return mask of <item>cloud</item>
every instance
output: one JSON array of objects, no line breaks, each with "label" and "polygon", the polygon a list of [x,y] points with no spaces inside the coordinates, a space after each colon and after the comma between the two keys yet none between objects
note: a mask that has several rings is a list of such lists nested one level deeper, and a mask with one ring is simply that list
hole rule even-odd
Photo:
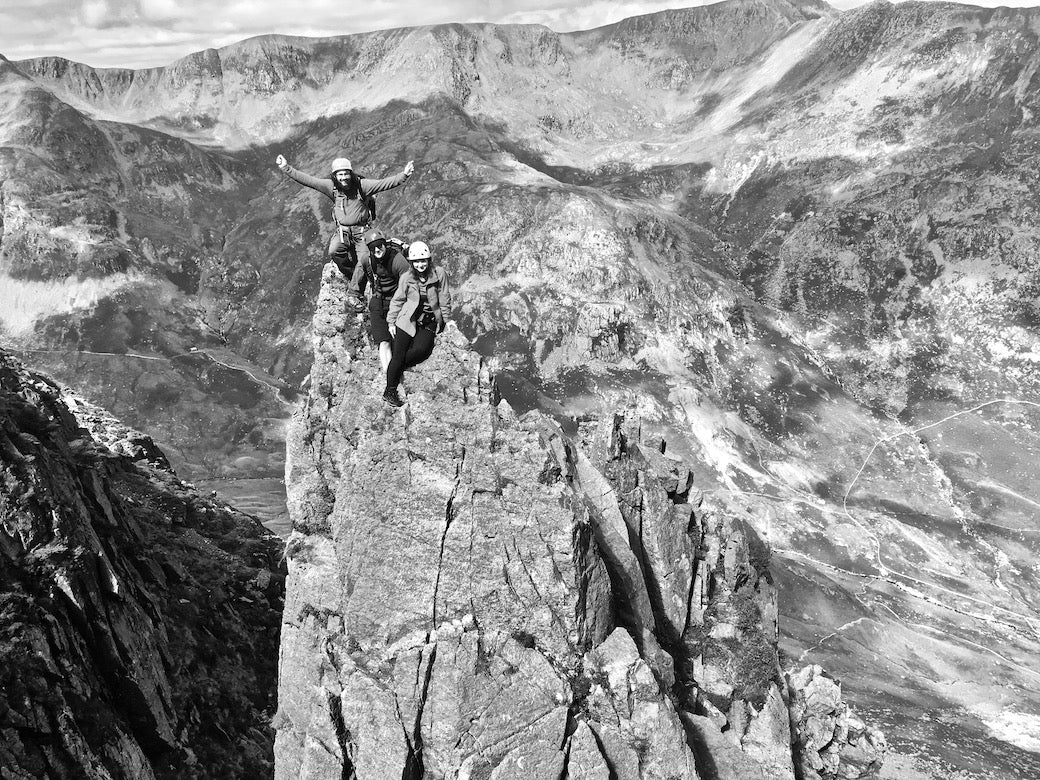
[{"label": "cloud", "polygon": [[107,20],[110,10],[108,3],[103,0],[86,0],[80,10],[79,16],[81,23],[88,27],[99,27]]},{"label": "cloud", "polygon": [[131,26],[135,23],[139,15],[138,10],[137,0],[82,0],[78,17],[81,24],[88,29],[104,29]]},{"label": "cloud", "polygon": [[139,13],[142,20],[153,23],[159,23],[184,19],[184,4],[174,0],[140,0]]},{"label": "cloud", "polygon": [[500,21],[504,23],[527,24],[541,24],[558,31],[585,30],[612,24],[626,18],[681,7],[690,7],[710,4],[711,0],[700,2],[677,3],[673,0],[630,0],[626,2],[618,2],[614,0],[595,0],[591,2],[580,3],[570,2],[538,3],[539,8],[529,9],[513,10],[503,16]]}]

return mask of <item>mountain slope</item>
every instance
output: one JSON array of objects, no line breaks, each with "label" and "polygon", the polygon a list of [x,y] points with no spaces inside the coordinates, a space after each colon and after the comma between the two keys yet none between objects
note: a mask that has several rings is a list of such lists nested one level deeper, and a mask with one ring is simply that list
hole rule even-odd
[{"label": "mountain slope", "polygon": [[[4,63],[2,78],[8,106],[0,131],[3,148],[3,236],[0,245],[0,306],[5,312],[1,328],[8,346],[28,347],[33,360],[96,398],[109,400],[132,424],[164,432],[169,451],[187,475],[242,471],[226,465],[244,457],[260,463],[251,473],[278,474],[281,442],[281,424],[266,422],[286,417],[290,393],[283,382],[226,349],[231,331],[248,328],[229,305],[258,284],[251,269],[227,265],[221,257],[227,234],[245,210],[252,185],[250,171],[242,162],[157,131],[96,119],[72,108]],[[209,442],[197,452],[199,440]]]},{"label": "mountain slope", "polygon": [[54,57],[17,62],[18,67],[76,105],[125,122],[144,124],[231,147],[279,140],[306,123],[356,110],[372,110],[397,100],[420,102],[432,94],[445,93],[471,112],[530,130],[545,116],[563,113],[558,120],[582,125],[580,134],[631,133],[648,130],[647,117],[659,113],[662,98],[676,111],[682,108],[666,95],[756,61],[765,50],[796,28],[831,15],[827,4],[761,0],[740,0],[640,17],[589,32],[560,34],[536,25],[451,24],[315,39],[271,35],[191,55],[169,66],[142,71],[97,70]]},{"label": "mountain slope", "polygon": [[[348,153],[366,175],[382,175],[415,158],[419,171],[407,186],[380,198],[381,226],[406,238],[429,238],[460,288],[457,321],[487,358],[500,361],[499,385],[516,409],[543,408],[572,431],[581,415],[625,404],[690,463],[709,506],[745,517],[774,548],[788,656],[821,662],[845,680],[845,693],[885,729],[898,752],[888,763],[906,776],[1029,777],[1036,769],[1036,490],[1031,464],[1036,432],[1035,214],[1036,12],[911,2],[873,4],[838,16],[784,3],[727,3],[633,20],[596,31],[559,35],[538,27],[444,26],[311,41],[261,37],[216,53],[228,85],[207,75],[198,96],[180,86],[210,55],[137,76],[148,97],[130,101],[126,75],[93,92],[45,62],[16,63],[17,70],[88,116],[147,123],[246,167],[239,212],[223,217],[218,267],[228,274],[176,299],[226,314],[226,347],[289,383],[301,378],[327,218],[324,203],[280,177],[269,162],[281,150],[300,168],[319,173],[336,154]],[[100,307],[76,309],[87,334],[111,320]],[[247,138],[275,148],[222,154],[219,138],[237,150]],[[46,332],[34,332],[26,346],[61,346]]]}]

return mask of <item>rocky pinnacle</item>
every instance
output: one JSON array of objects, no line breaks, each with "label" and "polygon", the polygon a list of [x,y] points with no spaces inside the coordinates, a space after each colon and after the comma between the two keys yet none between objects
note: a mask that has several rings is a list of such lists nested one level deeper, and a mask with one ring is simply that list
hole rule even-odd
[{"label": "rocky pinnacle", "polygon": [[432,359],[406,376],[407,405],[398,411],[381,403],[382,378],[361,317],[345,312],[343,279],[327,265],[314,322],[314,363],[305,400],[296,413],[288,445],[287,481],[293,529],[287,548],[289,575],[281,641],[275,777],[295,780],[413,778],[766,778],[876,777],[884,752],[884,738],[849,715],[837,684],[816,667],[788,676],[777,659],[777,597],[768,572],[768,550],[749,526],[701,507],[689,468],[669,455],[662,441],[642,437],[637,420],[620,414],[582,423],[569,435],[538,411],[519,416],[497,396],[492,370],[452,327],[440,339]]}]

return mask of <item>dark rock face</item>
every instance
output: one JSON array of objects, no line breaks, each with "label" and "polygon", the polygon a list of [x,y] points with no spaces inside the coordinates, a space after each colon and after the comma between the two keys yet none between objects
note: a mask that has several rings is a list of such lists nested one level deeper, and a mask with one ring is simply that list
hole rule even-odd
[{"label": "dark rock face", "polygon": [[5,778],[257,778],[271,772],[270,719],[284,578],[279,560],[280,544],[254,519],[201,497],[173,474],[155,444],[80,399],[63,397],[56,385],[0,353],[0,692],[0,764]]},{"label": "dark rock face", "polygon": [[[307,399],[293,420],[287,474],[293,530],[287,546],[289,571],[280,668],[276,778],[484,777],[795,778],[795,766],[820,760],[791,735],[800,735],[809,716],[791,709],[792,697],[778,662],[776,597],[762,541],[738,520],[701,512],[689,469],[620,416],[584,425],[576,443],[538,411],[519,416],[498,395],[487,366],[451,328],[428,363],[407,375],[408,405],[399,412],[381,404],[378,362],[361,333],[359,318],[345,314],[343,280],[328,265],[315,318],[315,360]],[[869,761],[855,769],[842,765],[846,777],[876,777],[884,741],[870,730]],[[827,748],[842,754],[845,742],[828,742]]]}]

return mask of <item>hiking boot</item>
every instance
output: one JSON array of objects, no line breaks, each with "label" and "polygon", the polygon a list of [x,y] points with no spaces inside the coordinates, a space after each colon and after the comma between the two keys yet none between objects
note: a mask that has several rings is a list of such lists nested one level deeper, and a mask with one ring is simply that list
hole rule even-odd
[{"label": "hiking boot", "polygon": [[404,403],[398,394],[397,390],[394,388],[387,388],[384,392],[382,398],[383,400],[392,406],[397,407],[402,407]]}]

